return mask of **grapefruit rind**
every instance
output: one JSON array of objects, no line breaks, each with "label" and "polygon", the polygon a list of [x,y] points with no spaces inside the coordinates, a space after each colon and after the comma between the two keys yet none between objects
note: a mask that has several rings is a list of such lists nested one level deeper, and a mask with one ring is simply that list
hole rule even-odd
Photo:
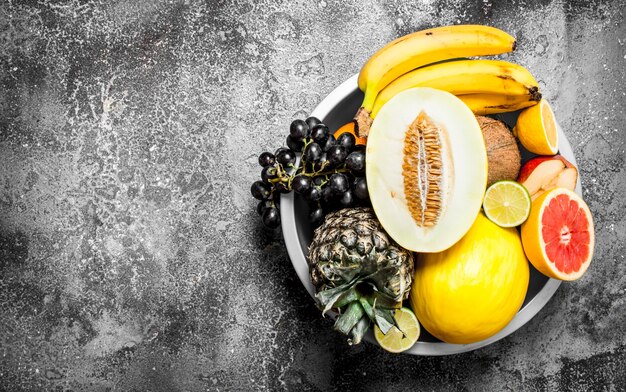
[{"label": "grapefruit rind", "polygon": [[[585,202],[575,193],[565,188],[557,188],[544,193],[532,202],[531,213],[527,221],[522,225],[521,234],[524,250],[529,260],[538,271],[547,276],[558,280],[571,281],[579,279],[587,270],[592,260],[595,242],[594,229],[591,212]],[[580,261],[580,265],[579,269],[568,272],[560,270],[552,259],[548,254],[546,241],[542,232],[543,226],[542,219],[552,201],[563,194],[568,197],[569,203],[574,202],[585,215],[587,224],[588,240],[587,246],[588,254],[586,258]]]}]

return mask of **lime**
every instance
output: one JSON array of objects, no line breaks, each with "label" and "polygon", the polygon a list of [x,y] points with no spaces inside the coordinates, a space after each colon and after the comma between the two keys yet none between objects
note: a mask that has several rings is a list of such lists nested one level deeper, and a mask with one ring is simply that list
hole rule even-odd
[{"label": "lime", "polygon": [[486,191],[483,202],[483,209],[486,216],[493,222],[502,227],[515,227],[525,222],[529,215],[531,207],[531,198],[526,188],[522,185],[514,181],[499,181],[491,185]]},{"label": "lime", "polygon": [[374,334],[377,341],[382,348],[389,352],[396,353],[402,352],[412,347],[418,339],[420,334],[420,327],[417,318],[411,309],[403,307],[394,311],[394,319],[398,327],[394,326],[385,334],[375,325],[374,330]]}]

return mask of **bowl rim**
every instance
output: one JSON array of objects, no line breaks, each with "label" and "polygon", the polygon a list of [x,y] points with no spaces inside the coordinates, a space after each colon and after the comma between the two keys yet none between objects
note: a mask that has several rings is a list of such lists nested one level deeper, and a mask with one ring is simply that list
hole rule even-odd
[{"label": "bowl rim", "polygon": [[[511,334],[528,322],[548,303],[560,285],[562,281],[550,278],[539,292],[523,307],[519,311],[506,327],[494,335],[481,341],[469,344],[453,344],[442,342],[418,342],[404,353],[413,355],[432,356],[447,355],[468,352],[491,344]],[[315,289],[309,278],[308,264],[300,243],[296,223],[294,210],[295,206],[293,193],[281,195],[280,206],[282,231],[286,248],[293,266],[300,280],[314,300]],[[323,99],[310,115],[323,120],[333,108],[358,89],[358,72],[342,83]],[[577,167],[573,151],[561,128],[557,122],[559,146],[559,153]],[[578,195],[582,196],[581,180],[579,174],[575,191]],[[377,344],[370,334],[365,339],[377,345]]]}]

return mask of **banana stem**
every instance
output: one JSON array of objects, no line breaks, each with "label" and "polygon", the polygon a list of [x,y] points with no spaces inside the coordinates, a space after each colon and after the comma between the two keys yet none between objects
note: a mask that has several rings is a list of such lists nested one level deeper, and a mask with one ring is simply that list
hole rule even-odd
[{"label": "banana stem", "polygon": [[370,83],[366,88],[364,92],[364,99],[361,106],[362,107],[368,112],[371,112],[378,94],[377,88]]}]

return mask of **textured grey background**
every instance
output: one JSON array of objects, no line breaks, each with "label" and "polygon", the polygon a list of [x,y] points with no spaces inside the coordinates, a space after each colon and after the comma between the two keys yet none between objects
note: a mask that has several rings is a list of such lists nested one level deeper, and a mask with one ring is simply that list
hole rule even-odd
[{"label": "textured grey background", "polygon": [[[626,43],[624,1],[372,1],[172,1],[4,1],[0,8],[0,386],[7,390],[130,390],[175,391],[198,390],[472,390],[624,390],[626,386],[626,248],[625,87]],[[518,51],[507,58],[527,66],[537,77],[575,151],[582,172],[584,193],[596,219],[597,247],[592,267],[580,281],[562,285],[553,299],[531,322],[503,341],[472,353],[442,358],[430,358],[390,355],[368,344],[350,348],[320,315],[293,272],[280,233],[263,230],[248,185],[258,177],[257,154],[282,144],[292,118],[303,117],[338,84],[353,74],[376,49],[395,37],[430,26],[463,22],[485,23],[502,28],[518,37]]]}]

